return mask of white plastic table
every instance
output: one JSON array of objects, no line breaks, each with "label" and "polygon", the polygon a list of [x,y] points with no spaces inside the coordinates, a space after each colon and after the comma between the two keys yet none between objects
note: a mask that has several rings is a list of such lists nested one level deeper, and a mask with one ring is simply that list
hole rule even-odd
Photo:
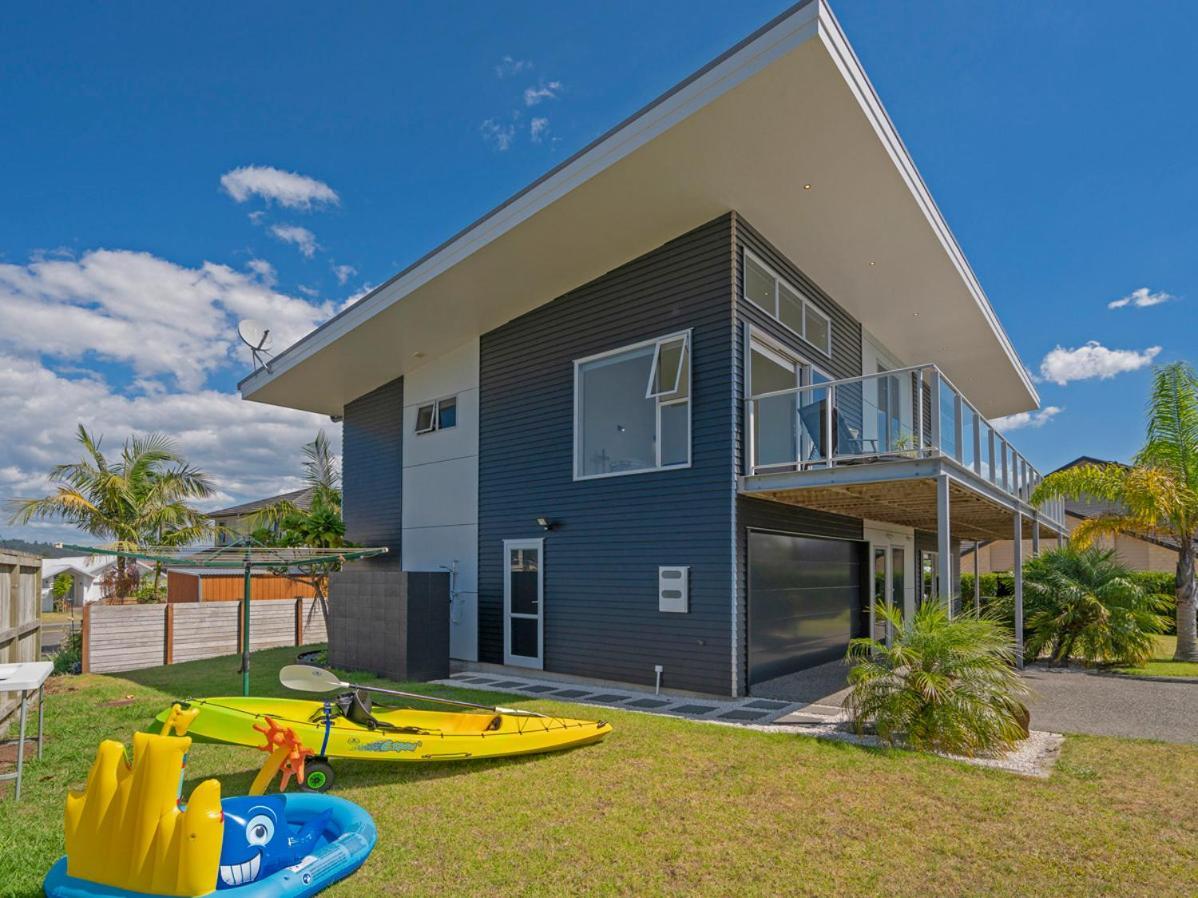
[{"label": "white plastic table", "polygon": [[[20,692],[19,725],[19,735],[17,743],[17,765],[15,773],[0,774],[0,781],[16,779],[15,801],[20,800],[22,782],[27,714],[27,703],[30,693],[38,692],[38,716],[37,757],[41,758],[43,743],[44,698],[44,683],[53,670],[53,663],[46,661],[0,664],[0,692]],[[14,741],[10,739],[3,742]]]}]

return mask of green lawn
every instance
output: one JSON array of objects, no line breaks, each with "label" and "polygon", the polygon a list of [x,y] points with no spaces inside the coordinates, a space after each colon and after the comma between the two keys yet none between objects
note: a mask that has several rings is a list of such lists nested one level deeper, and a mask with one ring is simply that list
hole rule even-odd
[{"label": "green lawn", "polygon": [[[792,895],[1193,896],[1198,853],[1198,746],[1071,736],[1051,780],[1034,780],[913,753],[869,750],[810,739],[537,700],[526,705],[612,721],[616,729],[605,743],[561,754],[485,762],[417,766],[340,763],[338,793],[367,807],[380,829],[379,843],[366,866],[327,895]],[[42,874],[62,851],[61,814],[65,789],[83,783],[97,743],[103,737],[126,740],[174,697],[237,693],[236,659],[224,658],[116,677],[92,676],[56,680],[48,701],[46,758],[27,767],[26,794],[20,806],[0,798],[0,895],[39,896]],[[217,776],[229,795],[243,792],[261,758],[256,751],[198,744],[191,751],[187,794],[200,779]],[[259,693],[280,693],[274,672],[295,657],[293,648],[259,652],[254,659],[254,688]],[[455,690],[455,695],[512,703],[521,698]]]},{"label": "green lawn", "polygon": [[1155,637],[1157,647],[1152,659],[1139,667],[1117,668],[1117,672],[1144,676],[1173,677],[1198,677],[1198,662],[1182,662],[1172,660],[1176,647],[1176,635],[1159,635]]}]

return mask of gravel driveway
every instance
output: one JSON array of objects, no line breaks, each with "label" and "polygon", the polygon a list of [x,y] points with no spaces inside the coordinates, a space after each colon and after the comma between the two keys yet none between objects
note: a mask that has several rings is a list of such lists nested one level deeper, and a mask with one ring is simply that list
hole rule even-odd
[{"label": "gravel driveway", "polygon": [[1174,682],[1136,679],[1069,669],[1060,669],[1031,666],[1024,672],[1025,680],[1034,693],[1029,703],[1033,729],[1063,733],[1078,733],[1152,739],[1182,743],[1198,743],[1198,683]]}]

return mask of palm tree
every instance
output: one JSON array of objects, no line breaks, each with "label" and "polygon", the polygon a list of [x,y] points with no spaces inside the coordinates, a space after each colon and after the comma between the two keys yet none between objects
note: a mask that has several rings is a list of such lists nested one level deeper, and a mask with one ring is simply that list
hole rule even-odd
[{"label": "palm tree", "polygon": [[1149,403],[1146,442],[1129,467],[1117,464],[1086,464],[1053,473],[1044,479],[1031,498],[1034,503],[1057,498],[1089,498],[1107,502],[1118,510],[1084,519],[1071,533],[1071,540],[1084,547],[1101,537],[1119,533],[1168,535],[1177,544],[1176,591],[1177,639],[1175,660],[1198,661],[1198,585],[1195,578],[1196,544],[1198,540],[1198,375],[1188,364],[1177,362],[1156,369]]},{"label": "palm tree", "polygon": [[[340,548],[352,545],[345,540],[345,527],[342,517],[341,474],[328,439],[322,429],[313,441],[303,446],[305,480],[310,499],[307,509],[287,500],[281,500],[257,512],[251,520],[251,540],[262,545],[327,548]],[[327,590],[329,574],[341,568],[338,562],[297,565],[300,576],[294,576],[288,569],[280,569],[279,573],[312,586],[327,622]]]},{"label": "palm tree", "polygon": [[[24,524],[36,519],[68,523],[122,551],[135,551],[147,545],[185,545],[201,539],[211,527],[207,517],[187,504],[191,500],[205,498],[214,491],[208,476],[190,466],[164,434],[135,435],[125,441],[118,459],[110,460],[101,450],[101,438],[93,438],[81,423],[76,436],[84,454],[79,461],[55,466],[48,475],[55,492],[45,497],[13,500],[12,523]],[[125,556],[117,556],[117,584],[127,585]]]},{"label": "palm tree", "polygon": [[923,603],[913,615],[904,617],[899,609],[878,604],[874,613],[885,619],[892,635],[889,641],[858,637],[850,643],[847,660],[854,665],[848,675],[851,691],[844,701],[859,733],[871,723],[884,744],[904,744],[913,748],[970,756],[1008,749],[1027,735],[1027,711],[1020,699],[1028,693],[1014,667],[1013,633],[995,620],[969,613],[950,619],[947,601]]},{"label": "palm tree", "polygon": [[1113,549],[1067,547],[1047,552],[1028,561],[1024,568],[1027,614],[1025,649],[1027,657],[1036,658],[1047,649],[1052,660],[1063,663],[1076,656],[1088,663],[1103,662],[1141,663],[1151,656],[1154,645],[1153,634],[1163,632],[1168,619],[1157,612],[1160,598],[1150,593],[1132,577],[1130,569],[1117,560]]}]

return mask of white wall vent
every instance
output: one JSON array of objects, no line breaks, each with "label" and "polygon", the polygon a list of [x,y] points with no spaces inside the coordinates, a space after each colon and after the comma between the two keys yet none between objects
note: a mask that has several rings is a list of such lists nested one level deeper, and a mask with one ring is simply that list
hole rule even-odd
[{"label": "white wall vent", "polygon": [[660,566],[659,571],[659,612],[684,613],[689,612],[689,566]]}]

